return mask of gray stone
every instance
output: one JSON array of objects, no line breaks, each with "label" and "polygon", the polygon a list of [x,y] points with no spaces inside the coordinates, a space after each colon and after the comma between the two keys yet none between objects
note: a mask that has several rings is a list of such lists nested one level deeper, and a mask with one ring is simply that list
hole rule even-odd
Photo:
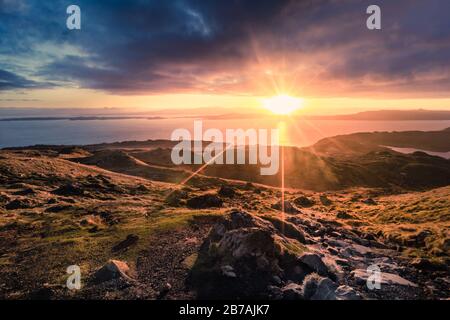
[{"label": "gray stone", "polygon": [[[395,274],[383,272],[380,272],[380,276],[379,281],[380,285],[406,286],[417,287],[417,284],[411,282]],[[351,273],[357,283],[364,284],[362,283],[367,283],[367,279],[369,279],[369,277],[373,277],[374,273],[370,273],[363,269],[356,269]]]},{"label": "gray stone", "polygon": [[335,294],[335,290],[337,289],[337,284],[332,281],[331,279],[327,278],[322,278],[319,282],[315,293],[311,298],[311,300],[336,300],[337,298]]},{"label": "gray stone", "polygon": [[294,283],[289,283],[281,289],[281,290],[283,294],[283,299],[288,300],[303,300],[302,287],[301,285]]},{"label": "gray stone", "polygon": [[328,268],[320,257],[316,254],[311,253],[307,253],[302,255],[299,259],[301,263],[305,264],[307,266],[315,272],[316,272],[320,275],[327,275],[329,270]]},{"label": "gray stone", "polygon": [[131,276],[131,271],[129,267],[126,262],[121,261],[117,260],[109,260],[108,263],[95,272],[92,278],[92,283],[97,284],[115,279],[123,279],[129,281],[134,281]]},{"label": "gray stone", "polygon": [[361,300],[362,298],[360,294],[354,289],[346,285],[341,285],[336,289],[335,294],[338,300]]}]

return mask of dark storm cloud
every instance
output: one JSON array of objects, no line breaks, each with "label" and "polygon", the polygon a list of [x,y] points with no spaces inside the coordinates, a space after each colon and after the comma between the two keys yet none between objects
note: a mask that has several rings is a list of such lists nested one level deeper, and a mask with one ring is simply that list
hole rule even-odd
[{"label": "dark storm cloud", "polygon": [[[82,31],[68,31],[65,27],[65,9],[72,2],[58,1],[51,2],[0,0],[0,68],[19,74],[15,80],[0,82],[2,90],[37,86],[33,82],[26,84],[28,76],[36,76],[43,80],[42,87],[52,82],[127,94],[178,91],[252,93],[255,88],[252,83],[258,75],[247,71],[260,64],[262,69],[268,61],[274,66],[283,59],[283,72],[288,73],[303,64],[310,64],[317,74],[308,86],[304,85],[305,92],[318,93],[313,81],[342,81],[354,91],[395,90],[432,93],[447,92],[450,88],[450,18],[450,2],[446,0],[399,0],[395,1],[335,0],[302,1],[286,0],[246,0],[98,1],[73,1],[82,9]],[[365,28],[366,9],[369,4],[379,4],[382,8],[383,31],[370,31]],[[49,52],[35,49],[37,44],[50,44],[62,48],[77,48],[79,52]],[[308,69],[305,74],[292,74],[293,78],[308,78]],[[37,62],[35,67],[20,64],[30,60]],[[319,94],[338,94],[330,88],[329,92],[322,90]]]},{"label": "dark storm cloud", "polygon": [[30,80],[10,72],[4,70],[0,70],[0,91],[3,91],[13,89],[25,89],[42,88],[54,86],[49,83],[42,83]]}]

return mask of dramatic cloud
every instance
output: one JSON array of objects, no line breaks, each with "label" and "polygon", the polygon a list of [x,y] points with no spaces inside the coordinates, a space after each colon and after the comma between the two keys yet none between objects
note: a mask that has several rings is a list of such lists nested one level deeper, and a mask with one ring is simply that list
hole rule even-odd
[{"label": "dramatic cloud", "polygon": [[24,89],[41,88],[50,87],[53,86],[49,83],[43,83],[30,80],[10,72],[0,69],[0,91],[14,89]]},{"label": "dramatic cloud", "polygon": [[410,96],[447,96],[450,91],[450,2],[446,0],[412,0],[378,1],[382,9],[382,31],[371,31],[366,28],[366,8],[375,1],[355,0],[320,0],[316,1],[272,0],[246,0],[100,1],[84,0],[74,2],[82,8],[82,30],[68,31],[65,25],[67,1],[55,1],[49,2],[0,0],[0,78],[0,90],[32,88],[54,85],[65,86],[76,86],[122,94],[146,94],[166,92],[193,92],[247,94],[264,94],[279,90],[287,90],[307,96],[391,95]]}]

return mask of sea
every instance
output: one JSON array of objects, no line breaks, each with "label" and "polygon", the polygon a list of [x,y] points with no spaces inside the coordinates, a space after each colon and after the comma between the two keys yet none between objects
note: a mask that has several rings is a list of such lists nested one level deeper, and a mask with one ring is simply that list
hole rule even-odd
[{"label": "sea", "polygon": [[[147,119],[136,119],[82,120],[54,120],[0,121],[0,148],[30,146],[39,144],[52,145],[80,145],[126,141],[140,141],[152,139],[170,139],[173,131],[177,129],[186,129],[193,134],[194,121],[199,120],[192,118],[177,118]],[[202,120],[203,131],[210,128],[215,128],[224,133],[226,129],[280,129],[281,144],[302,147],[311,145],[324,138],[332,136],[361,132],[390,131],[408,131],[412,130],[429,131],[436,131],[450,127],[450,120],[440,121],[370,121],[348,120],[325,120],[279,119],[261,118],[247,119],[210,120]]]}]

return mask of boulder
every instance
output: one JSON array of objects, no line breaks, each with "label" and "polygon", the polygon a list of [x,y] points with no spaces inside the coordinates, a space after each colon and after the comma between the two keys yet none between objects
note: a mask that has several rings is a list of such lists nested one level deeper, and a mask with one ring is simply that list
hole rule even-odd
[{"label": "boulder", "polygon": [[[398,275],[384,272],[379,272],[379,281],[380,285],[404,286],[418,287],[417,284],[403,278]],[[372,280],[374,273],[371,273],[364,269],[357,269],[351,272],[351,274],[355,280],[359,284],[366,284],[368,279]]]},{"label": "boulder", "polygon": [[336,300],[335,290],[339,287],[330,278],[322,277],[316,273],[312,273],[305,277],[302,286],[302,292],[304,299],[309,300]]},{"label": "boulder", "polygon": [[279,285],[289,272],[283,272],[291,267],[298,266],[296,258],[301,245],[295,240],[286,238],[277,231],[271,223],[253,215],[237,210],[233,210],[214,226],[202,245],[196,263],[191,270],[188,280],[198,294],[198,298],[221,299],[226,298],[230,299],[243,298],[268,298],[271,294],[268,288],[275,284]]},{"label": "boulder", "polygon": [[312,270],[320,275],[326,276],[329,272],[328,268],[322,260],[320,256],[316,254],[312,253],[304,253],[299,259],[300,262],[308,267]]},{"label": "boulder", "polygon": [[234,189],[231,187],[224,185],[223,184],[218,192],[219,195],[223,197],[233,198],[234,197],[236,193]]},{"label": "boulder", "polygon": [[275,217],[271,216],[264,216],[263,219],[264,219],[271,222],[276,229],[287,237],[295,239],[302,243],[307,243],[306,237],[304,232],[300,228],[293,224],[287,221],[284,221]]},{"label": "boulder", "polygon": [[304,196],[300,196],[296,198],[295,197],[294,202],[293,200],[294,204],[300,207],[310,207],[314,205],[315,203],[315,201]]},{"label": "boulder", "polygon": [[133,281],[132,274],[130,269],[126,262],[121,261],[117,260],[109,260],[106,264],[96,271],[92,277],[92,283],[97,284],[112,280],[119,279],[123,279],[127,281]]},{"label": "boulder", "polygon": [[318,283],[317,288],[314,294],[312,295],[311,300],[336,300],[337,298],[335,292],[337,288],[337,284],[332,281],[331,279],[327,278],[322,278]]},{"label": "boulder", "polygon": [[204,194],[206,195],[202,195],[191,198],[187,201],[187,206],[194,209],[202,209],[214,207],[222,207],[223,203],[223,202],[218,196],[211,194]]}]

